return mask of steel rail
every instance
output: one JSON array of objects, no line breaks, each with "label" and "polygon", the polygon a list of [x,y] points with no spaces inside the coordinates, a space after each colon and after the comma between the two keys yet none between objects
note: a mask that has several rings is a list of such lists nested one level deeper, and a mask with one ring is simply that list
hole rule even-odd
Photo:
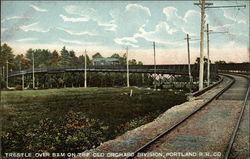
[{"label": "steel rail", "polygon": [[236,80],[235,81],[235,77],[234,79],[233,77],[228,75],[222,74],[222,75],[227,77],[231,79],[232,80],[229,85],[228,85],[221,90],[216,96],[215,98],[216,100],[227,90],[234,84]]},{"label": "steel rail", "polygon": [[[242,105],[240,113],[236,124],[233,131],[232,135],[231,135],[229,143],[225,152],[224,159],[228,159],[233,145],[234,143],[235,138],[237,134],[237,132],[239,128],[241,120],[243,116],[243,115],[246,105],[249,95],[250,87],[250,85],[249,85],[245,96],[243,105]],[[249,77],[247,77],[243,75],[238,75],[240,76],[248,79],[248,81],[250,81]]]},{"label": "steel rail", "polygon": [[[215,99],[218,99],[222,94],[232,86],[235,82],[235,78],[231,76],[226,75],[222,75],[228,77],[232,80],[232,81],[218,93],[211,98],[195,110],[191,113],[185,117],[180,121],[175,124],[166,130],[162,133],[157,136],[153,139],[145,144],[134,152],[133,151],[133,156],[126,157],[125,159],[131,159],[135,157],[140,152],[142,152],[151,145],[155,142],[159,140],[162,137],[168,134],[181,124],[196,113],[211,102]],[[222,91],[223,93],[221,93]]]},{"label": "steel rail", "polygon": [[195,97],[201,95],[207,91],[213,88],[222,82],[224,78],[223,78],[219,76],[217,77],[219,77],[219,81],[218,81],[215,83],[209,86],[204,88],[201,90],[199,90],[188,95],[192,96],[190,97]]}]

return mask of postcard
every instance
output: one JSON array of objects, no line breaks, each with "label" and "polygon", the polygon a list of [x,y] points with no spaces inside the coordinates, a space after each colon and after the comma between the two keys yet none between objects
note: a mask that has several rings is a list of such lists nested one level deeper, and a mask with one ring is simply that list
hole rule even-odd
[{"label": "postcard", "polygon": [[4,159],[36,159],[123,158],[177,158],[249,158],[249,93],[250,63],[249,28],[249,1],[240,0],[219,1],[205,0],[169,1],[165,0],[157,1],[67,1],[26,1],[2,0],[1,5],[0,99],[0,129],[0,156]]}]

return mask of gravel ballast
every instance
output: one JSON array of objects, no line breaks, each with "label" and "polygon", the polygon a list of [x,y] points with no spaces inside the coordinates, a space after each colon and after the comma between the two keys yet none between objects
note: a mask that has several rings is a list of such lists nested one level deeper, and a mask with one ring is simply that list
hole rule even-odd
[{"label": "gravel ballast", "polygon": [[[169,148],[167,150],[163,143],[159,144],[158,149],[154,149],[155,153],[156,152],[166,151],[175,152],[180,150],[184,152],[192,150],[202,151],[202,149],[211,152],[220,152],[220,150],[225,148],[225,144],[222,149],[220,145],[208,144],[211,143],[219,143],[228,141],[228,134],[224,135],[224,132],[234,125],[229,121],[235,120],[239,111],[238,107],[243,102],[239,101],[216,101],[212,103],[216,106],[210,106],[213,108],[204,108],[201,113],[197,114],[195,118],[198,119],[192,122],[192,124],[187,124],[188,127],[184,128],[177,128],[175,131],[179,133],[179,131],[184,131],[179,135],[174,135],[174,133],[168,137],[166,144],[170,144],[173,146],[166,146]],[[181,120],[196,109],[201,105],[207,101],[216,94],[230,82],[229,78],[225,78],[222,83],[208,91],[202,95],[195,97],[191,98],[190,101],[184,103],[173,107],[169,109],[153,121],[149,123],[127,132],[113,140],[108,141],[103,143],[98,147],[94,149],[87,151],[86,153],[90,152],[91,154],[96,153],[102,153],[105,155],[97,158],[107,158],[106,154],[111,152],[120,153],[134,152],[137,149],[170,127],[177,122]],[[205,114],[205,118],[199,118],[199,116],[204,116]],[[225,124],[225,127],[221,127],[221,124]],[[124,156],[119,157],[114,158],[124,158]],[[184,149],[189,147],[191,150]],[[186,128],[190,127],[192,131]],[[219,137],[219,140],[215,139],[215,138]],[[217,105],[221,105],[218,108]],[[91,158],[96,158],[94,157],[88,157]]]},{"label": "gravel ballast", "polygon": [[249,150],[250,144],[249,145],[250,137],[250,130],[249,125],[250,125],[249,121],[250,107],[250,102],[248,99],[245,109],[240,125],[234,142],[231,153],[229,157],[231,159],[249,159],[250,157],[249,155],[250,149]]}]

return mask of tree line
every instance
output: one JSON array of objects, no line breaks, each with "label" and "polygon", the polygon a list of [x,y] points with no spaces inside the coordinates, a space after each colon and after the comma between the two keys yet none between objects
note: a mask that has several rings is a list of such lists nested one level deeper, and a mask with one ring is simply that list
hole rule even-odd
[{"label": "tree line", "polygon": [[[1,47],[0,61],[1,77],[1,86],[6,88],[6,83],[7,63],[8,61],[8,72],[17,71],[28,69],[32,69],[33,63],[33,57],[34,59],[34,68],[54,67],[58,67],[85,66],[85,56],[83,55],[77,56],[74,50],[67,50],[65,46],[58,52],[57,50],[51,51],[47,49],[28,49],[25,54],[19,54],[15,55],[12,48],[8,45],[5,42]],[[56,74],[43,74],[35,75],[36,78],[35,87],[45,88],[64,87],[74,87],[83,86],[84,80],[84,72],[75,73],[71,72],[66,73]],[[126,74],[122,73],[96,73],[92,72],[88,74],[88,85],[91,86],[105,87],[114,86],[126,86]],[[141,85],[146,83],[149,84],[153,81],[149,75],[143,80],[141,74],[131,74],[130,79],[130,83],[133,85]],[[21,87],[22,81],[21,77],[15,77],[9,79],[9,86],[16,87]],[[87,64],[88,66],[92,65],[92,60],[99,58],[103,58],[102,53],[97,52],[90,58],[87,54],[86,57]],[[126,65],[126,56],[125,52],[121,57],[118,53],[114,53],[110,58],[114,58],[119,59],[121,65]],[[25,87],[32,86],[32,76],[25,76]],[[134,58],[128,61],[130,65],[143,65],[142,61],[136,61]]]}]

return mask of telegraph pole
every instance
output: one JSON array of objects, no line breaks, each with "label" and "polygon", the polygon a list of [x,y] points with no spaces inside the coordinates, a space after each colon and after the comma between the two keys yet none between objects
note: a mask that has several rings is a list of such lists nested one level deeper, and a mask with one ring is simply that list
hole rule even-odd
[{"label": "telegraph pole", "polygon": [[189,38],[189,34],[187,34],[187,38],[184,39],[187,40],[187,44],[188,56],[188,67],[189,81],[190,86],[189,90],[190,88],[190,94],[192,89],[192,87],[191,89],[192,81],[191,71],[190,60],[190,53],[189,40],[192,38]]},{"label": "telegraph pole", "polygon": [[154,58],[154,77],[155,75],[154,80],[154,88],[156,91],[156,62],[155,49],[155,42],[153,42]]},{"label": "telegraph pole", "polygon": [[204,37],[203,31],[204,33],[204,22],[205,6],[205,0],[202,0],[201,9],[201,26],[200,39],[201,37],[200,46],[200,61],[199,76],[199,90],[203,89],[203,79],[204,63],[203,58],[204,56],[203,51],[204,43],[204,39],[203,35]]},{"label": "telegraph pole", "polygon": [[3,74],[2,74],[4,82],[5,80],[5,67],[4,66],[2,68]]},{"label": "telegraph pole", "polygon": [[22,74],[22,90],[24,90],[24,74]]},{"label": "telegraph pole", "polygon": [[129,60],[128,47],[126,49],[126,56],[127,70],[127,87],[130,87],[129,76]]},{"label": "telegraph pole", "polygon": [[1,79],[4,79],[3,72],[3,65],[1,68]]},{"label": "telegraph pole", "polygon": [[201,37],[200,46],[200,61],[199,78],[199,90],[203,89],[204,73],[204,32],[205,16],[205,5],[211,5],[214,3],[205,3],[205,0],[201,0],[203,1],[200,3],[193,3],[196,5],[201,5],[201,24],[200,39]]},{"label": "telegraph pole", "polygon": [[32,72],[33,76],[33,89],[35,89],[35,81],[34,68],[34,52],[32,53],[33,63],[33,67],[32,71],[33,73]]},{"label": "telegraph pole", "polygon": [[204,51],[203,53],[204,49],[204,32],[205,16],[205,9],[208,8],[229,8],[236,7],[240,8],[238,7],[244,7],[245,9],[246,5],[242,5],[228,6],[209,6],[214,4],[212,3],[205,3],[205,0],[200,0],[203,2],[199,3],[194,3],[194,5],[198,5],[201,9],[201,29],[200,36],[201,40],[200,45],[200,63],[199,80],[199,89],[200,91],[203,87],[204,68]]},{"label": "telegraph pole", "polygon": [[84,64],[85,62],[84,76],[84,87],[87,88],[87,57],[86,48],[85,51],[85,60]]},{"label": "telegraph pole", "polygon": [[6,88],[8,88],[8,63],[9,63],[7,59],[6,66]]},{"label": "telegraph pole", "polygon": [[207,24],[207,31],[206,29],[207,35],[207,54],[208,58],[207,71],[207,86],[211,85],[210,84],[210,62],[209,47],[209,24]]},{"label": "telegraph pole", "polygon": [[205,0],[202,0],[201,13],[201,30],[200,35],[201,39],[200,44],[200,63],[199,78],[199,90],[203,89],[203,85],[204,69],[204,51],[203,53],[204,49],[204,31],[205,15]]},{"label": "telegraph pole", "polygon": [[142,73],[142,84],[144,84],[144,73]]}]

